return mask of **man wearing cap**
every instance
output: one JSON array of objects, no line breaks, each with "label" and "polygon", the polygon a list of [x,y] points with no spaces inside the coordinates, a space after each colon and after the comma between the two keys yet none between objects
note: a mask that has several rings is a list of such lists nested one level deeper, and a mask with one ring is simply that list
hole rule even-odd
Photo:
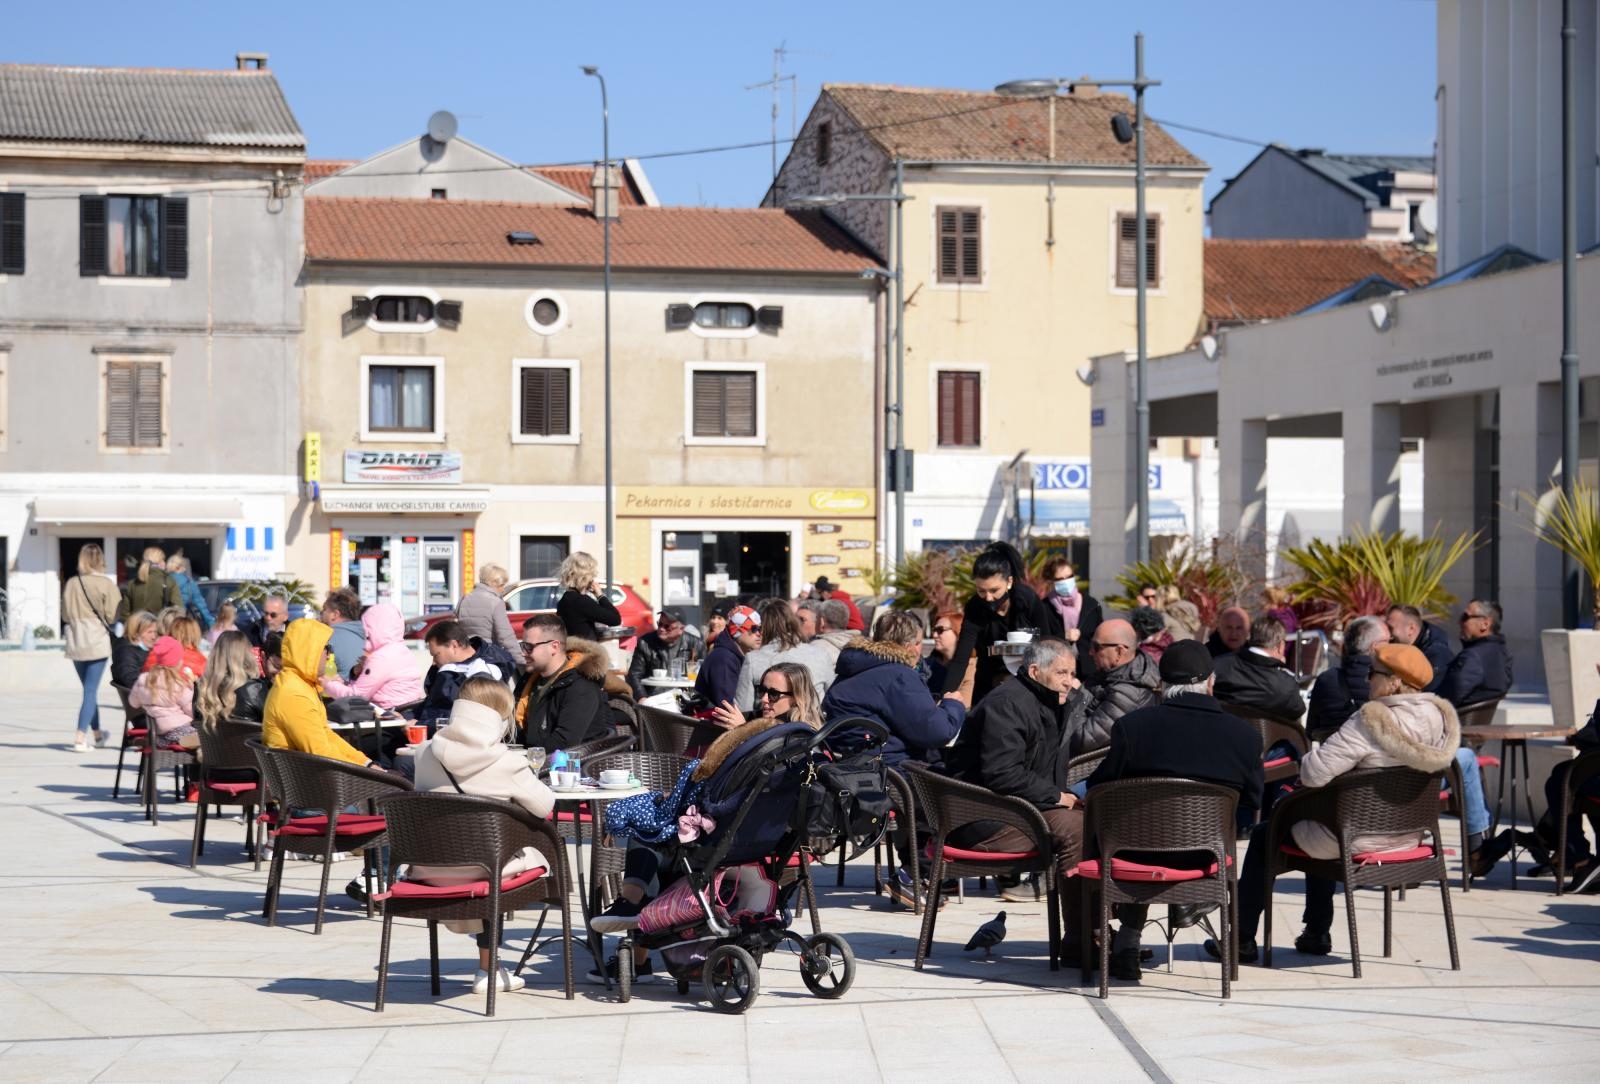
[{"label": "man wearing cap", "polygon": [[[1432,666],[1415,646],[1391,643],[1374,647],[1368,701],[1332,735],[1301,760],[1300,783],[1306,789],[1325,786],[1345,773],[1359,769],[1402,766],[1429,773],[1443,772],[1455,758],[1460,746],[1458,718],[1450,702],[1422,691],[1433,679]],[[1254,936],[1265,904],[1268,821],[1254,827],[1239,879],[1238,938],[1240,962],[1255,962],[1258,952]],[[1307,876],[1304,930],[1294,943],[1297,950],[1310,956],[1330,954],[1334,882]],[[1336,860],[1340,853],[1339,841],[1327,826],[1304,819],[1291,825],[1293,843],[1314,860]],[[1365,835],[1352,841],[1353,853],[1411,850],[1420,844],[1419,833]],[[1207,940],[1205,950],[1220,960],[1217,943]]]},{"label": "man wearing cap", "polygon": [[726,629],[713,643],[700,668],[695,687],[697,693],[713,705],[734,700],[745,655],[761,646],[761,621],[756,611],[747,606],[736,606],[729,612]]},{"label": "man wearing cap", "polygon": [[[1252,725],[1224,711],[1213,695],[1213,662],[1207,647],[1196,641],[1177,641],[1165,650],[1158,668],[1163,685],[1163,702],[1125,714],[1112,729],[1108,754],[1088,781],[1091,808],[1095,786],[1121,779],[1155,776],[1185,778],[1222,785],[1238,792],[1240,812],[1254,813],[1263,789],[1260,736]],[[1120,925],[1112,945],[1111,976],[1137,982],[1140,977],[1140,937],[1148,906],[1123,904],[1117,908]]]},{"label": "man wearing cap", "polygon": [[641,699],[654,691],[643,685],[643,679],[650,676],[654,669],[669,669],[674,662],[688,663],[701,658],[705,653],[704,643],[698,635],[689,631],[681,617],[670,611],[662,610],[657,618],[655,630],[639,638],[627,675],[627,681],[636,699]]},{"label": "man wearing cap", "polygon": [[814,585],[812,597],[820,601],[836,600],[844,604],[848,612],[848,631],[865,632],[866,626],[855,604],[849,595],[828,579],[825,574],[818,577]]}]

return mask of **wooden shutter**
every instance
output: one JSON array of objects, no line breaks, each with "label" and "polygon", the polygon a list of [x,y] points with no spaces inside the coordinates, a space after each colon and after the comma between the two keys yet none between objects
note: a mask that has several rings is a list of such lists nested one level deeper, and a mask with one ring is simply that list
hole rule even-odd
[{"label": "wooden shutter", "polygon": [[163,419],[161,406],[162,394],[162,366],[159,362],[148,361],[134,363],[134,397],[133,422],[135,446],[143,448],[158,448],[164,445]]},{"label": "wooden shutter", "polygon": [[758,435],[757,400],[757,373],[695,372],[693,379],[693,435],[699,437],[737,437],[752,438]]},{"label": "wooden shutter", "polygon": [[107,253],[106,196],[81,196],[80,201],[80,276],[99,276],[107,273]]},{"label": "wooden shutter", "polygon": [[758,326],[761,330],[775,332],[781,329],[783,325],[783,306],[762,306],[757,310],[756,321]]},{"label": "wooden shutter", "polygon": [[[1137,220],[1135,215],[1118,215],[1118,224],[1116,283],[1119,288],[1133,289],[1137,286],[1136,269],[1137,252],[1135,247],[1137,235]],[[1146,215],[1146,286],[1157,286],[1159,279],[1159,216]]]},{"label": "wooden shutter", "polygon": [[433,310],[433,315],[438,327],[446,329],[457,329],[461,323],[463,311],[463,302],[455,300],[442,300],[435,304]]},{"label": "wooden shutter", "polygon": [[533,436],[565,436],[571,434],[570,403],[570,370],[563,368],[548,368],[528,367],[521,370],[521,434]]},{"label": "wooden shutter", "polygon": [[132,363],[122,362],[108,362],[106,370],[106,421],[105,442],[108,447],[131,447],[134,443],[134,424],[133,420],[135,379]]},{"label": "wooden shutter", "polygon": [[690,327],[694,319],[694,308],[686,304],[669,304],[666,308],[666,330],[682,330]]},{"label": "wooden shutter", "polygon": [[826,166],[831,161],[832,138],[832,123],[824,121],[818,125],[816,148],[816,164]]},{"label": "wooden shutter", "polygon": [[25,266],[24,258],[25,246],[25,195],[19,192],[0,193],[0,274],[23,274]]},{"label": "wooden shutter", "polygon": [[979,282],[982,277],[981,210],[977,208],[940,208],[938,212],[938,280],[942,282]]},{"label": "wooden shutter", "polygon": [[167,197],[162,199],[160,218],[162,234],[161,239],[161,273],[167,277],[181,279],[187,277],[188,211],[186,197]]},{"label": "wooden shutter", "polygon": [[952,447],[978,447],[981,443],[981,374],[973,372],[941,371],[938,375],[938,445]]}]

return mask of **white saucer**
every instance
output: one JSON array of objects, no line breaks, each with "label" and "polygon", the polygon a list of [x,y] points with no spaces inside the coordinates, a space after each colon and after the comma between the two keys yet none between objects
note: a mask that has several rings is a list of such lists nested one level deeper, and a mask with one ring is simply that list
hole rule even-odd
[{"label": "white saucer", "polygon": [[600,789],[609,790],[625,790],[634,789],[639,785],[632,782],[614,783],[608,783],[602,782],[598,784]]}]

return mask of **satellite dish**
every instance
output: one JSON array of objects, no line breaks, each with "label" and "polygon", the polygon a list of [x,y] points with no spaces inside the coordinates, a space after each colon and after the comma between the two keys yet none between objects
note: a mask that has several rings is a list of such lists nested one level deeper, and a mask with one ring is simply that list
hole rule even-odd
[{"label": "satellite dish", "polygon": [[1437,199],[1428,196],[1418,207],[1417,214],[1417,221],[1422,230],[1431,237],[1437,235],[1438,227],[1438,214]]},{"label": "satellite dish", "polygon": [[458,126],[456,117],[447,110],[441,110],[436,112],[429,118],[426,131],[428,136],[437,144],[445,144],[456,134]]}]

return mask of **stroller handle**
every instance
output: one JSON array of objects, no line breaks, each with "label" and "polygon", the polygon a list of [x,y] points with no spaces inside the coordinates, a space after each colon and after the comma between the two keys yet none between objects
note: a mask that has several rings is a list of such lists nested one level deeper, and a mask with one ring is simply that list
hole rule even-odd
[{"label": "stroller handle", "polygon": [[853,717],[829,721],[816,734],[811,744],[812,749],[823,746],[837,732],[844,730],[867,732],[871,744],[884,745],[890,736],[888,728],[881,723],[864,717]]}]

